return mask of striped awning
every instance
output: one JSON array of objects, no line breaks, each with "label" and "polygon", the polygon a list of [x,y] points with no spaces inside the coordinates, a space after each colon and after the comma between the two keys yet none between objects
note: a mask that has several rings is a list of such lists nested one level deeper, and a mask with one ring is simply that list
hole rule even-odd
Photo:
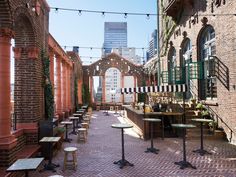
[{"label": "striped awning", "polygon": [[117,92],[120,92],[122,94],[141,93],[147,93],[164,92],[186,92],[187,90],[187,85],[185,84],[180,84],[176,85],[170,85],[154,86],[147,86],[131,88],[122,88]]}]

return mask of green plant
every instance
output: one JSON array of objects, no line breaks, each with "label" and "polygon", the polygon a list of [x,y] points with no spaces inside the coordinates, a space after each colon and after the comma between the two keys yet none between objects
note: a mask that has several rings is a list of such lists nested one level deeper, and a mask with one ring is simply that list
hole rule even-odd
[{"label": "green plant", "polygon": [[77,80],[75,77],[74,84],[74,96],[75,100],[74,104],[76,105],[74,105],[75,107],[77,111],[79,107],[78,102],[78,85]]},{"label": "green plant", "polygon": [[53,87],[50,80],[50,71],[49,69],[50,65],[50,61],[47,55],[46,57],[44,52],[42,52],[41,56],[43,61],[43,65],[44,83],[44,89],[45,107],[45,115],[46,119],[53,119],[54,115],[54,102]]},{"label": "green plant", "polygon": [[82,91],[82,100],[84,105],[87,104],[85,105],[90,105],[90,94],[88,86],[85,84],[83,84]]},{"label": "green plant", "polygon": [[202,110],[204,107],[205,106],[201,103],[198,103],[196,107],[196,109],[198,109]]},{"label": "green plant", "polygon": [[57,130],[57,134],[63,134],[65,131],[65,127],[57,127],[56,132]]}]

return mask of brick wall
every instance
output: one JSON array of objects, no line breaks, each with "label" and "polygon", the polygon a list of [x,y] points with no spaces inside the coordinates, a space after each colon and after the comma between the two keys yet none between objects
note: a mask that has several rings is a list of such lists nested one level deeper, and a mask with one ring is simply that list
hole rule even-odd
[{"label": "brick wall", "polygon": [[[42,60],[39,53],[43,50],[47,51],[48,22],[49,14],[49,9],[44,0],[38,0],[41,6],[40,13],[36,14],[31,8],[26,8],[26,0],[12,0],[10,1],[4,0],[0,2],[0,22],[1,27],[7,27],[13,30],[15,34],[14,42],[17,49],[18,47],[18,56],[15,60],[15,94],[14,92],[15,100],[15,110],[18,123],[26,123],[37,122],[39,120],[44,118],[44,100],[43,81]],[[37,132],[33,133],[17,134],[17,146],[1,146],[0,157],[0,166],[8,166],[16,159],[16,153],[22,149],[25,144],[29,144],[36,143],[38,138],[37,136]],[[29,1],[32,8],[35,4],[35,1]]]},{"label": "brick wall", "polygon": [[[14,0],[10,2],[10,7],[12,12],[12,16],[15,26],[14,30],[15,32],[15,46],[21,48],[21,57],[15,61],[15,94],[14,92],[15,100],[15,110],[17,117],[17,122],[21,123],[36,122],[39,120],[44,118],[44,94],[43,85],[42,60],[40,54],[43,50],[47,52],[48,21],[49,14],[48,10],[44,1],[39,1],[41,6],[39,16],[33,11],[29,8],[27,9],[25,5],[25,1],[21,0]],[[36,57],[29,56],[29,52],[32,50],[32,46],[38,49],[36,52]],[[34,1],[30,1],[30,5],[31,7],[35,6]]]},{"label": "brick wall", "polygon": [[[204,26],[202,22],[203,17],[207,18],[207,25],[210,25],[214,28],[216,37],[216,55],[226,66],[229,70],[229,82],[230,86],[228,90],[218,79],[217,82],[217,100],[207,102],[214,103],[218,103],[219,106],[211,108],[230,126],[230,128],[236,132],[236,123],[235,119],[236,109],[236,92],[235,88],[236,82],[236,62],[235,57],[236,52],[235,48],[236,30],[236,19],[234,15],[230,15],[226,16],[222,15],[218,15],[214,16],[209,14],[235,14],[236,2],[227,0],[225,4],[221,4],[218,8],[213,3],[213,7],[211,4],[212,0],[194,0],[194,10],[187,8],[185,9],[179,23],[175,29],[169,41],[172,41],[176,51],[177,65],[179,65],[180,52],[180,47],[184,39],[184,32],[191,41],[193,46],[193,50],[192,57],[193,61],[197,61],[199,57],[198,38]],[[167,59],[168,51],[167,54],[161,58],[162,64],[162,71],[167,70]],[[231,134],[226,126],[219,121],[220,125],[224,128],[228,138],[230,141]],[[191,14],[195,14],[195,23],[192,23],[190,18]],[[236,145],[236,138],[235,133],[233,133],[232,142]],[[198,83],[196,79],[194,82],[195,86],[198,87]],[[198,17],[196,15],[198,11]]]}]

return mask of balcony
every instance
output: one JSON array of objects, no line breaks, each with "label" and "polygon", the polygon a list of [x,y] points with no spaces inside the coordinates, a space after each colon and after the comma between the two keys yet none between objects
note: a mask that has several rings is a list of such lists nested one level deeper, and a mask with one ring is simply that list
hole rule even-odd
[{"label": "balcony", "polygon": [[184,8],[191,8],[191,9],[193,8],[194,0],[169,0],[165,5],[165,12],[168,16],[172,17],[174,21],[177,21],[177,19],[179,15]]}]

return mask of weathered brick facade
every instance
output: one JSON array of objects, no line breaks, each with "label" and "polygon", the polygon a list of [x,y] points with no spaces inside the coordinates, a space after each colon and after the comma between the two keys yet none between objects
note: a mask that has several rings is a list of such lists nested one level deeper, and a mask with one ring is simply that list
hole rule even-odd
[{"label": "weathered brick facade", "polygon": [[[1,80],[1,105],[0,118],[1,122],[0,143],[0,147],[1,151],[0,156],[1,161],[0,166],[8,166],[14,162],[16,158],[16,153],[27,144],[34,144],[38,143],[38,129],[37,124],[39,119],[44,119],[44,101],[43,80],[42,59],[40,53],[44,50],[47,54],[48,34],[48,28],[49,8],[45,0],[34,1],[16,0],[8,1],[10,0],[0,0],[0,54],[1,52],[0,60],[1,70],[0,68]],[[15,103],[14,108],[17,118],[17,128],[21,133],[14,133],[10,132],[10,125],[11,121],[9,116],[10,112],[10,79],[9,75],[10,71],[10,66],[7,64],[10,63],[10,42],[12,38],[14,40],[13,47],[15,62],[15,88],[14,99]],[[31,9],[33,8],[37,9],[34,11]],[[25,3],[29,3],[28,7]]]},{"label": "weathered brick facade", "polygon": [[[121,82],[123,82],[122,80],[124,80],[124,76],[133,76],[135,81],[137,81],[137,85],[141,87],[142,81],[142,79],[145,77],[143,73],[143,69],[142,65],[137,65],[129,61],[114,53],[112,53],[107,56],[97,61],[90,65],[84,66],[83,67],[83,82],[90,90],[90,95],[93,89],[93,85],[92,80],[93,76],[101,76],[102,78],[102,87],[105,88],[105,74],[108,69],[112,67],[116,68],[121,72]],[[102,103],[105,103],[105,89],[103,89],[103,94]],[[122,84],[121,85],[121,87],[125,87]],[[97,67],[99,67],[98,71]],[[91,103],[93,103],[92,101],[91,99]],[[92,94],[91,97],[92,99]]]},{"label": "weathered brick facade", "polygon": [[36,122],[44,117],[44,109],[43,84],[42,62],[41,53],[42,51],[47,52],[48,25],[49,11],[47,4],[45,4],[44,0],[38,1],[37,6],[40,6],[39,11],[39,15],[31,9],[36,5],[34,1],[30,1],[29,8],[26,7],[26,2],[22,1],[14,0],[9,3],[11,9],[13,21],[13,30],[15,33],[15,48],[20,49],[19,57],[15,61],[15,91],[14,95],[15,105],[15,111],[17,118],[17,122],[22,123]]},{"label": "weathered brick facade", "polygon": [[[176,65],[180,66],[182,55],[182,51],[183,42],[188,38],[192,44],[192,62],[200,61],[201,53],[200,47],[204,30],[208,27],[213,27],[215,34],[215,51],[214,55],[220,60],[222,67],[228,69],[229,79],[228,86],[230,87],[225,86],[225,81],[217,77],[217,98],[211,99],[205,99],[205,103],[215,106],[210,106],[218,116],[218,120],[219,126],[223,128],[227,135],[227,137],[232,143],[236,144],[236,123],[235,119],[236,111],[236,62],[235,58],[236,54],[235,46],[236,32],[236,20],[235,16],[236,2],[229,0],[222,1],[202,0],[193,0],[188,3],[184,0],[180,0],[180,5],[173,1],[168,2],[160,1],[160,14],[163,14],[159,16],[160,22],[160,47],[161,45],[160,58],[161,63],[160,66],[161,71],[168,71],[168,57],[172,57],[171,52],[171,48],[175,48],[176,54]],[[200,94],[199,90],[201,86],[201,80],[191,80],[193,89],[196,93],[196,97],[200,98]],[[174,18],[176,23],[170,20],[171,17],[164,16],[164,12],[165,12]],[[227,71],[221,70],[223,75],[227,75]],[[175,6],[179,8],[174,8]]]}]

